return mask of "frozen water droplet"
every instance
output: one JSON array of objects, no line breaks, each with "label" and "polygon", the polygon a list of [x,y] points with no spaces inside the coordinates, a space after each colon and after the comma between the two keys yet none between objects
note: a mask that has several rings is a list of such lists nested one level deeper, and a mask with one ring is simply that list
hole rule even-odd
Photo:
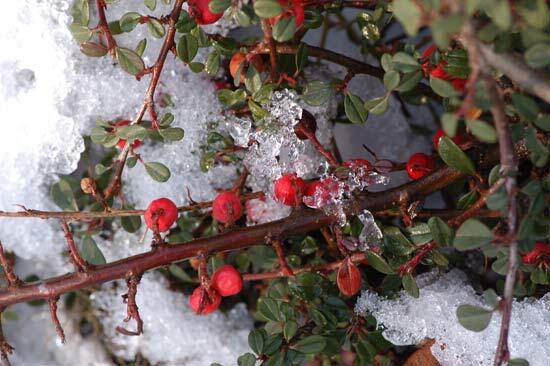
[{"label": "frozen water droplet", "polygon": [[370,211],[364,210],[362,214],[358,215],[359,219],[363,225],[363,228],[359,236],[359,241],[361,245],[358,250],[365,251],[373,244],[378,244],[382,238],[382,233],[380,229],[374,220],[374,218]]}]

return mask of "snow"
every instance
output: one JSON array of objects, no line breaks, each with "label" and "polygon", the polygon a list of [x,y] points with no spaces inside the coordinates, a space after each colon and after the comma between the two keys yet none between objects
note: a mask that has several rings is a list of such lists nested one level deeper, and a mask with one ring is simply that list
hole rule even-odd
[{"label": "snow", "polygon": [[138,337],[130,337],[119,334],[114,329],[121,324],[124,328],[133,329],[134,323],[122,323],[127,307],[121,302],[121,297],[126,291],[124,284],[120,282],[104,284],[101,290],[91,295],[94,304],[108,340],[108,345],[116,355],[125,359],[133,359],[138,351],[153,364],[197,366],[203,366],[215,362],[232,366],[239,355],[248,351],[247,336],[253,324],[244,304],[237,305],[226,314],[218,311],[206,316],[198,316],[190,308],[187,296],[167,289],[166,285],[160,276],[154,273],[145,273],[138,287],[137,303],[144,326],[144,334]]},{"label": "snow", "polygon": [[[460,325],[456,316],[456,308],[462,304],[467,304],[489,308],[469,284],[465,273],[455,268],[447,273],[442,275],[432,272],[417,276],[417,282],[420,289],[420,297],[415,299],[402,290],[395,299],[386,299],[366,289],[358,300],[355,310],[358,314],[372,314],[385,329],[382,334],[387,340],[397,345],[419,344],[426,338],[435,338],[435,343],[430,350],[443,366],[479,366],[492,365],[499,335],[501,316],[494,312],[490,325],[483,331],[478,333],[467,330]],[[531,366],[545,366],[550,358],[550,293],[539,299],[528,299],[521,301],[514,301],[509,341],[511,358],[525,358]]]}]

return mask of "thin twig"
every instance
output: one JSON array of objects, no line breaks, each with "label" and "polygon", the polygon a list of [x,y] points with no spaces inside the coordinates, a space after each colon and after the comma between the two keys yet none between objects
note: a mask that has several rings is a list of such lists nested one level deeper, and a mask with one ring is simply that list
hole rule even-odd
[{"label": "thin twig", "polygon": [[272,29],[268,19],[261,19],[261,26],[264,36],[263,41],[267,46],[269,51],[270,65],[270,79],[273,81],[277,80],[278,76],[277,63],[277,55],[276,44],[272,34]]},{"label": "thin twig", "polygon": [[117,56],[116,55],[116,48],[117,44],[109,28],[108,21],[107,23],[105,12],[106,5],[104,0],[96,0],[96,5],[98,12],[99,21],[98,22],[97,27],[105,37],[107,42],[107,48],[113,57]]},{"label": "thin twig", "polygon": [[90,269],[91,269],[91,265],[85,260],[81,257],[74,241],[74,238],[69,226],[66,221],[62,222],[63,229],[69,250],[70,256],[73,263],[75,267],[77,272],[85,272]]},{"label": "thin twig", "polygon": [[[44,211],[28,209],[23,206],[22,205],[23,211],[0,211],[0,217],[21,218],[26,218],[31,217],[43,219],[51,219],[74,220],[87,221],[100,218],[127,217],[128,216],[142,216],[146,211],[142,209],[129,210],[120,210],[112,209],[109,211],[100,211],[96,212],[86,211]],[[195,202],[189,205],[177,207],[179,212],[186,212],[210,208],[212,205],[213,201],[206,201],[204,202]],[[262,192],[255,192],[241,196],[241,200],[244,202],[248,200],[261,198],[266,195]]]},{"label": "thin twig", "polygon": [[143,332],[143,322],[140,316],[139,311],[136,300],[137,291],[137,287],[140,281],[140,276],[133,274],[131,271],[126,277],[126,282],[128,289],[127,294],[123,296],[125,304],[127,302],[127,316],[124,320],[124,322],[128,322],[133,318],[136,322],[136,331],[131,331],[119,326],[116,327],[116,331],[122,334],[130,336],[140,336]]},{"label": "thin twig", "polygon": [[4,308],[0,309],[0,352],[2,360],[4,365],[9,366],[10,364],[9,359],[7,355],[12,353],[14,349],[5,339],[3,331],[2,322],[2,315]]},{"label": "thin twig", "polygon": [[14,269],[12,264],[5,253],[2,245],[0,241],[0,263],[3,269],[6,276],[6,279],[8,283],[8,288],[17,288],[23,283],[15,273]]},{"label": "thin twig", "polygon": [[57,297],[53,298],[49,298],[48,300],[50,313],[52,321],[54,324],[56,332],[62,343],[65,343],[65,335],[57,314],[57,301],[60,299]]},{"label": "thin twig", "polygon": [[281,240],[277,239],[269,239],[271,240],[267,240],[273,247],[274,248],[277,255],[280,269],[280,271],[283,275],[288,276],[294,276],[294,273],[292,269],[289,265],[286,259],[284,252],[284,249]]},{"label": "thin twig", "polygon": [[494,365],[498,366],[502,365],[509,360],[510,356],[508,344],[508,339],[513,300],[515,282],[518,265],[517,218],[517,203],[516,196],[517,192],[516,185],[517,162],[514,150],[514,145],[511,136],[503,100],[497,88],[496,83],[489,75],[485,74],[484,77],[487,94],[492,104],[491,109],[499,143],[501,171],[501,175],[505,178],[505,186],[508,196],[507,226],[508,230],[505,239],[509,248],[508,259],[508,266],[504,288],[504,296],[501,302],[502,318],[499,338]]}]

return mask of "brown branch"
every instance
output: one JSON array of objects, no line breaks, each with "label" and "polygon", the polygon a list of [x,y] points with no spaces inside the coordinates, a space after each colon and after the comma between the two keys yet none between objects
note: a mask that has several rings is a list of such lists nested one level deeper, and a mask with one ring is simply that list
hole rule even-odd
[{"label": "brown branch", "polygon": [[2,245],[0,241],[0,263],[4,271],[8,284],[8,288],[17,288],[23,283],[15,273],[12,264],[5,253]]},{"label": "brown branch", "polygon": [[1,309],[0,312],[0,351],[1,357],[3,361],[3,364],[9,366],[10,364],[9,360],[8,355],[12,353],[14,349],[5,339],[2,326],[2,315],[3,309]]},{"label": "brown branch", "polygon": [[[352,71],[356,74],[367,74],[382,79],[385,73],[382,68],[376,67],[341,54],[322,48],[306,44],[309,56],[316,57],[341,65]],[[435,93],[428,85],[421,83],[416,86],[417,91],[433,99],[439,100],[442,98]],[[296,54],[298,50],[299,45],[287,44],[277,44],[277,53],[288,54]],[[265,46],[264,49],[259,50],[258,53],[269,54],[269,49]]]},{"label": "brown branch", "polygon": [[[174,39],[176,32],[176,24],[179,18],[184,0],[176,0],[175,4],[168,18],[168,30],[158,57],[155,63],[150,69],[151,79],[145,95],[143,103],[136,117],[131,124],[139,124],[143,118],[146,111],[148,111],[153,123],[153,127],[158,128],[159,124],[154,106],[154,95],[168,54],[171,50],[174,44]],[[125,163],[132,144],[127,143],[117,158],[115,164],[116,166],[114,176],[108,187],[104,190],[103,195],[105,200],[119,193],[121,186],[121,178]]]},{"label": "brown branch", "polygon": [[64,332],[57,315],[57,301],[59,300],[58,296],[53,298],[49,298],[48,300],[50,313],[52,321],[54,324],[56,332],[62,343],[65,343],[65,336]]},{"label": "brown branch", "polygon": [[[39,299],[46,299],[57,297],[66,292],[73,291],[109,281],[126,277],[127,273],[136,271],[143,272],[203,254],[209,254],[243,249],[263,242],[266,236],[274,234],[281,239],[293,235],[302,234],[328,226],[336,222],[338,217],[325,215],[322,211],[304,209],[293,213],[287,218],[256,226],[234,229],[214,236],[200,238],[189,242],[165,246],[137,255],[99,266],[85,273],[72,273],[52,278],[36,283],[23,285],[18,288],[0,289],[0,307],[16,303]],[[365,209],[370,211],[385,210],[396,207],[399,203],[399,198],[404,190],[414,200],[418,200],[455,182],[466,175],[445,165],[424,178],[381,192],[368,193],[351,202],[345,211],[349,214],[356,214]],[[478,166],[482,169],[492,166],[498,158],[493,150],[483,151],[483,159],[478,162]],[[518,150],[524,155],[528,154],[522,145],[518,144]]]},{"label": "brown branch", "polygon": [[[423,210],[415,214],[414,218],[427,219],[436,216],[444,220],[451,220],[456,219],[467,211],[463,210],[453,209],[423,209]],[[479,208],[475,212],[475,216],[479,217],[490,218],[498,218],[502,216],[501,212],[496,210],[483,209],[481,204]],[[372,214],[377,217],[401,217],[402,215],[399,211],[395,210],[385,210],[381,211],[376,211]],[[469,211],[473,206],[473,205],[468,208]],[[484,197],[483,202],[484,203],[486,197]],[[454,226],[458,226],[461,224],[453,225]]]},{"label": "brown branch", "polygon": [[416,255],[404,264],[399,267],[398,270],[399,274],[402,276],[413,271],[420,262],[423,259],[434,249],[438,246],[434,241],[428,243],[421,246]]},{"label": "brown branch", "polygon": [[264,36],[263,41],[267,47],[269,52],[270,66],[270,80],[275,81],[277,80],[277,76],[278,72],[277,67],[277,56],[276,43],[273,37],[272,33],[272,29],[268,19],[261,19],[261,26]]},{"label": "brown branch", "polygon": [[497,69],[506,75],[515,83],[527,92],[535,95],[550,104],[550,78],[549,74],[541,70],[534,70],[527,65],[519,55],[507,53],[499,53],[495,52],[492,46],[477,41],[477,46],[483,58],[488,64]]},{"label": "brown branch", "polygon": [[[297,268],[293,270],[293,274],[296,274],[304,272],[320,272],[324,273],[332,271],[338,269],[341,265],[347,258],[342,260],[320,265],[308,266]],[[270,279],[281,277],[287,277],[292,275],[286,274],[280,271],[274,271],[272,272],[255,273],[243,274],[243,281],[254,281]],[[348,257],[354,262],[359,262],[366,259],[366,253],[356,253]]]},{"label": "brown branch", "polygon": [[267,242],[271,244],[275,250],[275,251],[277,255],[279,264],[280,272],[285,276],[294,276],[294,273],[292,269],[289,265],[286,259],[284,252],[284,249],[281,240],[277,239],[270,239],[268,238]]},{"label": "brown branch", "polygon": [[[64,220],[74,220],[87,221],[100,218],[107,218],[133,216],[142,216],[145,212],[145,210],[120,210],[112,209],[109,211],[100,211],[96,212],[86,211],[44,211],[29,209],[23,207],[24,211],[9,212],[5,211],[0,211],[0,217],[23,218],[33,217],[43,219],[49,219],[56,218]],[[186,212],[209,208],[212,206],[213,201],[207,201],[205,202],[196,202],[189,205],[177,207],[179,212]],[[266,195],[262,192],[255,192],[241,196],[241,200],[244,202],[248,200],[261,198]]]},{"label": "brown branch", "polygon": [[484,75],[486,91],[489,98],[492,104],[491,109],[499,143],[501,172],[505,180],[505,185],[508,196],[508,203],[507,222],[508,230],[505,238],[509,247],[508,262],[508,266],[504,289],[504,295],[501,306],[502,312],[502,318],[498,345],[495,358],[495,366],[499,366],[508,361],[510,357],[508,345],[508,338],[512,308],[515,282],[518,265],[517,218],[516,182],[517,162],[514,150],[514,145],[511,136],[503,100],[497,88],[496,83],[490,76]]},{"label": "brown branch", "polygon": [[65,236],[69,250],[70,257],[75,267],[77,272],[84,272],[92,267],[89,263],[80,256],[78,249],[75,243],[73,235],[66,221],[63,221],[62,223]]},{"label": "brown branch", "polygon": [[124,322],[128,322],[133,318],[136,322],[136,331],[131,331],[119,326],[116,327],[116,331],[122,334],[130,336],[140,336],[143,332],[143,322],[140,316],[138,307],[136,301],[137,290],[137,286],[140,281],[140,276],[133,274],[131,271],[126,277],[126,284],[127,282],[128,291],[126,295],[123,295],[124,302],[127,303],[127,316],[124,320]]},{"label": "brown branch", "polygon": [[115,51],[117,44],[109,28],[108,23],[106,19],[105,11],[106,5],[104,0],[96,0],[96,5],[98,12],[99,19],[97,27],[105,37],[107,42],[107,48],[113,57],[115,57]]}]

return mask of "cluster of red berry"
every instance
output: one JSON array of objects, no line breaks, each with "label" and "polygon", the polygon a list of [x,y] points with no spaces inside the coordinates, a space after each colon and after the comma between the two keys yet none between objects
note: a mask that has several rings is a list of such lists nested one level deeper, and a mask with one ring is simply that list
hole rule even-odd
[{"label": "cluster of red berry", "polygon": [[[241,274],[232,265],[223,265],[215,271],[212,277],[209,291],[207,291],[200,286],[196,288],[190,296],[189,303],[193,311],[197,314],[202,315],[206,315],[213,312],[220,306],[222,297],[232,296],[237,294],[243,289],[243,280]],[[201,310],[201,297],[203,292],[209,293],[208,294],[209,301],[205,301]]]},{"label": "cluster of red berry", "polygon": [[436,45],[433,45],[428,48],[422,53],[422,59],[427,59],[421,66],[423,71],[426,76],[430,76],[436,78],[448,81],[452,84],[454,89],[462,93],[464,90],[466,85],[467,79],[455,77],[451,75],[445,71],[445,66],[448,63],[444,60],[440,60],[437,64],[433,64],[429,59],[436,50],[437,49]]}]

